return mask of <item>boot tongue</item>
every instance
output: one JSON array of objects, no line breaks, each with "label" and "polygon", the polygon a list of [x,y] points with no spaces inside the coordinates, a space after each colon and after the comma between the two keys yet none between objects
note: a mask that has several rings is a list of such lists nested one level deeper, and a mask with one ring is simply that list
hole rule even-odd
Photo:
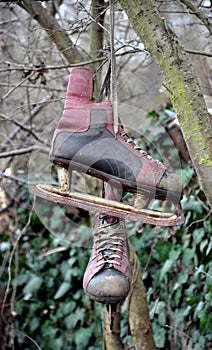
[{"label": "boot tongue", "polygon": [[93,88],[93,77],[92,73],[88,68],[76,67],[71,69],[70,73],[68,86],[66,96],[65,109],[70,108],[73,99],[86,100],[92,100]]}]

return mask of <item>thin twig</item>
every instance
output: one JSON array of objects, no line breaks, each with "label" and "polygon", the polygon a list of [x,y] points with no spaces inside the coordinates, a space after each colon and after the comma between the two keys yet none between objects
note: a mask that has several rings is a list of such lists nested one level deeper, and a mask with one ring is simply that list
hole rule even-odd
[{"label": "thin twig", "polygon": [[212,210],[210,210],[207,215],[203,218],[192,222],[186,229],[186,231],[188,231],[190,227],[194,225],[195,224],[203,222],[212,214]]},{"label": "thin twig", "polygon": [[21,128],[19,129],[21,129],[32,135],[36,140],[43,144],[45,144],[45,141],[44,141],[37,136],[32,130],[21,124],[12,118],[8,117],[5,115],[1,113],[0,114],[0,118],[5,119],[3,120],[9,121],[16,125],[17,126]]},{"label": "thin twig", "polygon": [[212,27],[207,17],[204,16],[203,12],[196,7],[191,1],[187,0],[180,0],[181,3],[189,9],[192,13],[193,14],[203,23],[208,30],[211,35],[212,32]]},{"label": "thin twig", "polygon": [[42,350],[37,342],[32,338],[26,334],[18,330],[14,329],[14,332],[20,334],[24,335],[27,339],[28,339],[36,346],[38,350]]},{"label": "thin twig", "polygon": [[[29,217],[27,222],[23,229],[18,233],[17,238],[13,244],[13,248],[11,253],[10,256],[8,264],[8,280],[7,284],[4,298],[3,303],[3,310],[6,304],[7,297],[9,293],[11,283],[12,279],[12,267],[13,257],[15,256],[18,245],[21,238],[25,233],[27,229],[30,224],[32,215],[32,210],[29,214]],[[11,305],[11,315],[13,312],[12,307],[13,309],[14,303],[15,295],[12,296]],[[16,267],[17,269],[17,266]]]},{"label": "thin twig", "polygon": [[185,48],[185,52],[189,53],[190,54],[199,55],[208,57],[212,57],[212,53],[207,52],[199,51],[188,49]]},{"label": "thin twig", "polygon": [[83,9],[89,16],[91,20],[91,22],[94,22],[101,28],[106,32],[109,34],[110,34],[109,30],[103,25],[98,21],[98,18],[102,16],[103,13],[107,11],[107,7],[99,14],[98,15],[95,19],[91,14],[81,2],[79,0],[79,4]]},{"label": "thin twig", "polygon": [[26,49],[28,49],[28,46],[26,44],[23,40],[21,40],[20,36],[15,35],[17,34],[11,33],[9,31],[2,28],[1,30],[0,28],[0,33],[2,33],[7,36],[13,40],[17,42],[23,47]]},{"label": "thin twig", "polygon": [[[35,181],[24,180],[15,176],[10,175],[6,175],[4,172],[0,171],[0,177],[7,179],[7,180],[11,180],[20,184],[27,185],[35,185],[38,183]],[[3,208],[0,212],[0,214],[5,211],[5,210],[7,207],[5,208]],[[10,204],[12,205],[14,201]],[[7,206],[9,207],[10,205]]]},{"label": "thin twig", "polygon": [[48,154],[50,149],[36,145],[32,145],[34,146],[31,146],[24,148],[0,153],[0,158],[4,158],[16,156],[28,153],[30,153],[36,150],[41,150],[45,153]]},{"label": "thin twig", "polygon": [[[73,64],[60,65],[54,66],[46,66],[42,67],[45,68],[47,70],[59,70],[64,68],[68,68],[85,66],[90,65],[95,63],[104,61],[107,62],[107,57],[98,57],[100,58],[93,59],[86,61],[81,62]],[[136,48],[121,53],[117,53],[116,56],[117,57],[123,56],[129,54],[133,54],[143,52],[147,52],[147,51]],[[0,69],[0,72],[19,70],[22,71],[26,68],[24,65],[18,65],[18,67],[11,68],[11,67],[4,68]],[[32,67],[30,70],[31,71],[37,72],[41,70],[41,68]],[[6,64],[13,65],[14,63],[7,60],[8,61],[5,61]],[[122,48],[124,47],[128,47],[130,45],[123,45],[123,46],[116,51],[116,52]],[[132,47],[131,44],[130,47]]]},{"label": "thin twig", "polygon": [[[27,88],[25,87],[32,89],[46,90],[46,86],[44,84],[43,86],[41,85],[38,86],[34,84],[22,84],[21,88]],[[66,91],[66,89],[60,88],[49,88],[48,86],[48,91],[60,92],[65,93]],[[14,87],[17,86],[13,83],[6,83],[0,82],[0,86],[5,87]]]},{"label": "thin twig", "polygon": [[[49,103],[53,101],[51,100],[53,96],[53,95],[51,94],[41,101],[32,109],[31,114],[26,116],[23,120],[22,124],[21,125],[23,126],[33,119],[41,110],[44,107]],[[17,134],[21,129],[20,125],[19,127],[18,125],[8,136],[7,140],[2,144],[1,149],[2,151],[5,150],[10,142]]]},{"label": "thin twig", "polygon": [[5,95],[0,98],[0,100],[1,102],[14,92],[14,91],[26,81],[32,77],[35,73],[35,71],[32,71],[31,74],[30,74],[22,80],[14,87],[9,90]]}]

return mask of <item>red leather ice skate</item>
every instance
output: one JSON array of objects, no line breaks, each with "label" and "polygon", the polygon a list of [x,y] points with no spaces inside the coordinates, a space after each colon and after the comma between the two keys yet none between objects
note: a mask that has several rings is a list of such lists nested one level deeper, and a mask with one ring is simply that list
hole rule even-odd
[{"label": "red leather ice skate", "polygon": [[122,300],[128,295],[130,289],[131,273],[128,257],[128,250],[127,235],[124,220],[114,217],[100,214],[96,214],[94,222],[94,239],[91,257],[84,275],[83,284],[84,291],[90,298],[96,301],[108,304],[120,302]]},{"label": "red leather ice skate", "polygon": [[[184,220],[182,211],[179,203],[181,198],[182,188],[181,182],[177,175],[170,171],[160,162],[154,159],[135,144],[128,136],[120,123],[117,135],[113,129],[113,115],[111,102],[94,103],[92,100],[93,88],[92,72],[86,68],[73,68],[70,73],[65,105],[63,114],[58,124],[53,137],[50,158],[51,162],[57,165],[59,170],[58,174],[61,188],[57,188],[50,186],[38,185],[34,190],[35,194],[50,200],[68,205],[75,205],[87,210],[94,210],[105,214],[163,226],[182,224]],[[101,179],[123,189],[123,194],[129,192],[145,194],[150,199],[170,200],[176,207],[175,213],[164,213],[147,209],[138,209],[123,203],[71,192],[71,174],[73,169]]]}]

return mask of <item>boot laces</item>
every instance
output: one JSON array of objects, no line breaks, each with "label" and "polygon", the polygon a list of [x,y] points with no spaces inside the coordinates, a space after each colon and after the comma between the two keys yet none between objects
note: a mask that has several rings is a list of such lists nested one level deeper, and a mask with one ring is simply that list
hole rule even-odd
[{"label": "boot laces", "polygon": [[98,263],[97,261],[97,266],[104,264],[106,268],[110,268],[116,265],[122,266],[118,260],[122,260],[124,253],[124,249],[121,249],[126,239],[126,235],[125,230],[123,233],[121,229],[116,230],[114,226],[120,222],[118,218],[112,223],[107,223],[106,219],[106,215],[99,219],[102,221],[100,227],[96,229],[95,235],[96,251],[97,251],[96,255],[99,256]]},{"label": "boot laces", "polygon": [[125,137],[124,142],[132,144],[134,150],[140,151],[138,152],[141,154],[149,160],[154,160],[158,166],[162,164],[161,163],[159,160],[155,159],[152,158],[148,153],[141,149],[142,148],[138,146],[133,138],[129,137],[129,136],[125,130],[123,128],[122,130],[119,134],[120,137]]}]

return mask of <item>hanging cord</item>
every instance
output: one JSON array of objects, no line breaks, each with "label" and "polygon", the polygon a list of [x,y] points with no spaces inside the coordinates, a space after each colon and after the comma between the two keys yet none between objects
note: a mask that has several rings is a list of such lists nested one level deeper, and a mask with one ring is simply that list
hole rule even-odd
[{"label": "hanging cord", "polygon": [[118,132],[118,101],[117,90],[116,69],[116,61],[114,45],[114,26],[115,28],[114,21],[114,17],[115,12],[114,7],[114,1],[116,0],[109,0],[110,8],[110,60],[111,70],[110,72],[111,76],[110,83],[110,87],[111,99],[113,107],[113,112],[114,130],[115,136]]}]

